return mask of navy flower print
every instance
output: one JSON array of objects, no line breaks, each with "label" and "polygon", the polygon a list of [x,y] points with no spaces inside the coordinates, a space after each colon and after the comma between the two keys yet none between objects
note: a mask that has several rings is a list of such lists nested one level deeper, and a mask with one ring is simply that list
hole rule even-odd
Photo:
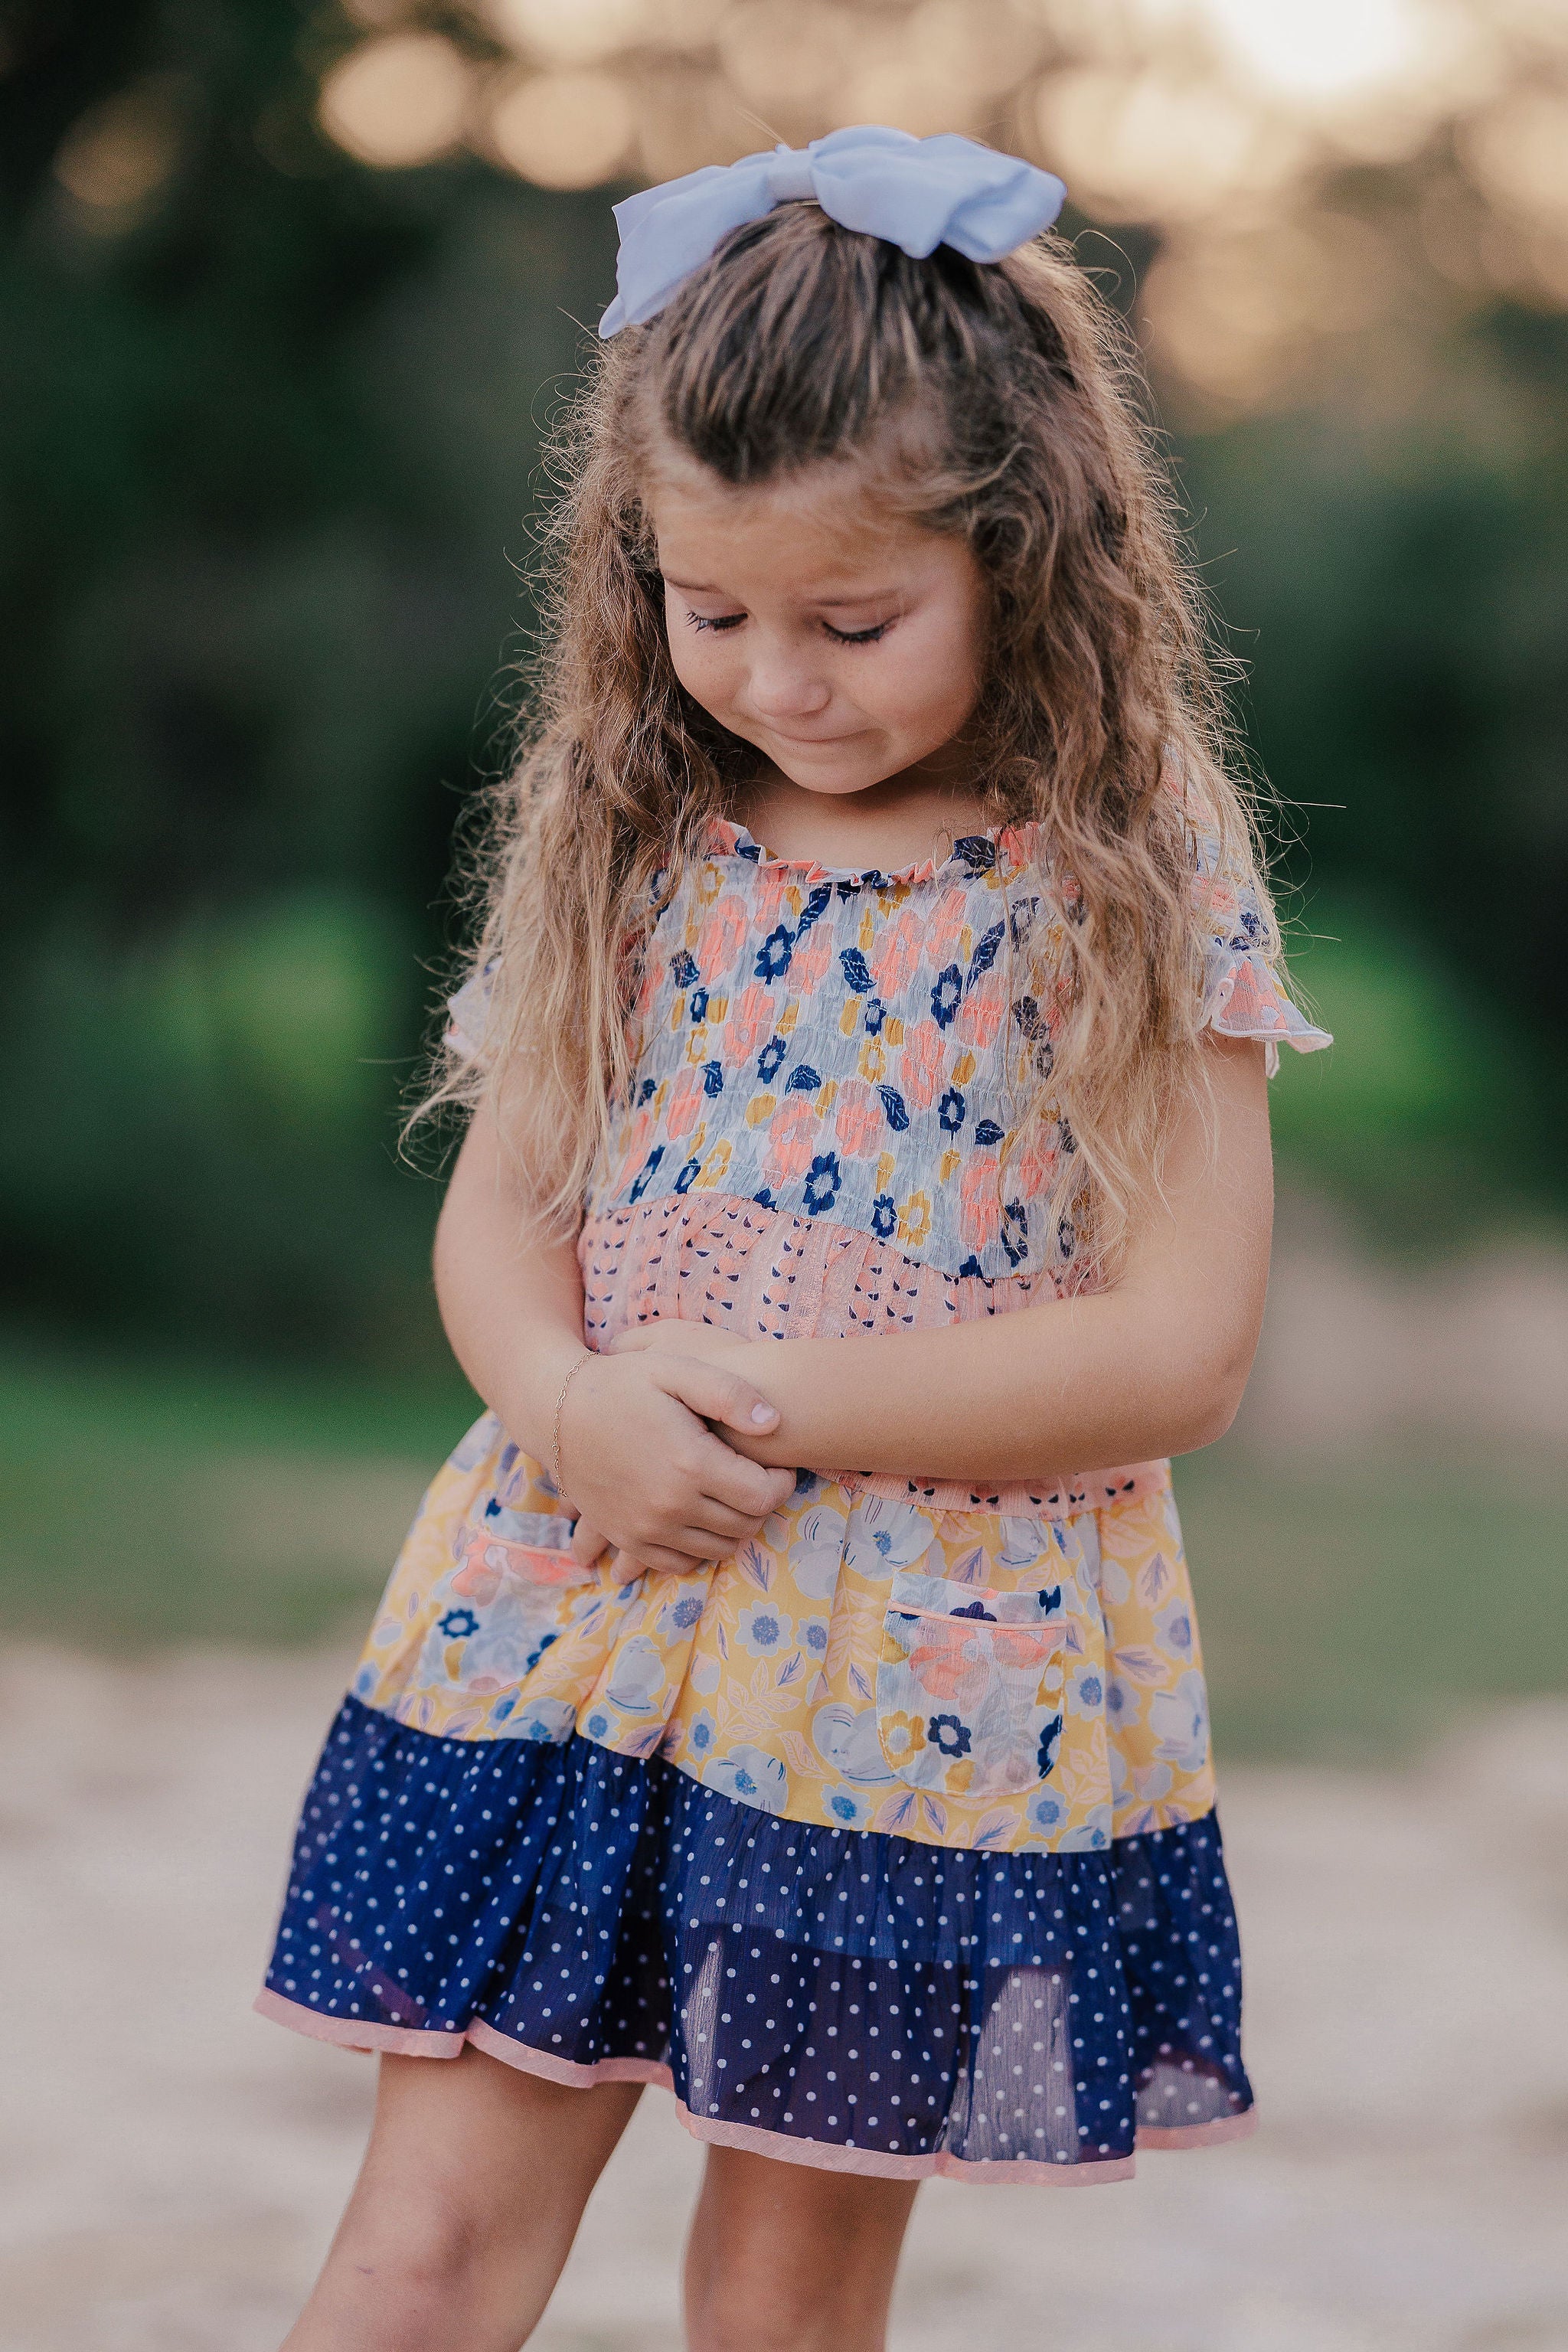
[{"label": "navy flower print", "polygon": [[468,1638],[479,1631],[479,1620],[473,1611],[466,1607],[457,1607],[447,1610],[438,1622],[438,1630],[448,1638],[457,1639]]},{"label": "navy flower print", "polygon": [[996,845],[988,836],[981,835],[957,837],[954,843],[954,853],[963,862],[970,876],[975,877],[989,872],[994,867],[997,858]]},{"label": "navy flower print", "polygon": [[927,1728],[928,1740],[948,1759],[958,1759],[969,1754],[972,1745],[971,1731],[955,1714],[938,1714],[930,1719]]},{"label": "navy flower print", "polygon": [[986,931],[975,947],[971,961],[966,988],[972,987],[994,964],[1006,932],[1005,920],[999,920]]},{"label": "navy flower print", "polygon": [[1063,1720],[1061,1714],[1058,1713],[1047,1721],[1040,1732],[1037,1754],[1037,1769],[1042,1779],[1048,1776],[1054,1766],[1062,1733]]},{"label": "navy flower print", "polygon": [[664,1145],[656,1146],[648,1155],[628,1193],[628,1202],[634,1204],[641,1199],[664,1157]]},{"label": "navy flower print", "polygon": [[931,992],[931,1011],[940,1029],[945,1029],[950,1026],[956,1013],[963,993],[963,977],[956,964],[949,964],[940,974]]},{"label": "navy flower print", "polygon": [[788,968],[795,943],[795,935],[785,926],[781,924],[769,933],[757,952],[754,966],[755,977],[765,982],[782,977]]},{"label": "navy flower print", "polygon": [[805,1181],[804,1204],[808,1213],[815,1215],[822,1213],[831,1207],[837,1196],[842,1179],[840,1163],[837,1153],[830,1151],[815,1158]]}]

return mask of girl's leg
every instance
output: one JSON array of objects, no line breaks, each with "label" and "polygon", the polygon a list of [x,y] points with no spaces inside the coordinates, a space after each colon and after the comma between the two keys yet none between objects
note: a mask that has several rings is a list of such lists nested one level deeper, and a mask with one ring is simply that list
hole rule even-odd
[{"label": "girl's leg", "polygon": [[899,2256],[918,2185],[825,2171],[731,2149],[710,2147],[688,2250],[685,2275],[689,2352],[884,2352],[888,2313]]},{"label": "girl's leg", "polygon": [[585,2090],[549,2084],[466,2047],[456,2060],[383,2057],[372,2134],[363,2168],[321,2277],[283,2352],[517,2352],[538,2323],[570,2250],[585,2204],[641,2094],[637,2084],[606,2084]]}]

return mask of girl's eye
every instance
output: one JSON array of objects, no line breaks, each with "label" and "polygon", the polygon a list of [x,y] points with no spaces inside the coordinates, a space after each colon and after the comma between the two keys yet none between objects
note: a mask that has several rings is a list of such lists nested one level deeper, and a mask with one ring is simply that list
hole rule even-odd
[{"label": "girl's eye", "polygon": [[743,613],[710,617],[703,616],[689,610],[688,618],[692,626],[699,631],[728,631],[739,625],[745,616]]},{"label": "girl's eye", "polygon": [[848,632],[838,630],[829,624],[824,623],[824,626],[831,640],[840,645],[865,645],[879,642],[887,633],[892,625],[890,620],[862,630]]}]

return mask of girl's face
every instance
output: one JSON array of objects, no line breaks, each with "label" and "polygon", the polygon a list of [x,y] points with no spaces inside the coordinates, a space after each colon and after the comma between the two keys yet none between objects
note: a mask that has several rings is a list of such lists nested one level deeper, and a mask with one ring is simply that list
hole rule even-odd
[{"label": "girl's face", "polygon": [[987,599],[984,574],[966,544],[878,508],[848,466],[824,466],[784,482],[736,490],[691,460],[665,457],[649,498],[665,587],[667,626],[674,668],[683,687],[726,730],[754,746],[783,777],[809,793],[847,796],[904,775],[922,785],[961,783],[967,774],[962,733],[976,705],[983,676]]}]

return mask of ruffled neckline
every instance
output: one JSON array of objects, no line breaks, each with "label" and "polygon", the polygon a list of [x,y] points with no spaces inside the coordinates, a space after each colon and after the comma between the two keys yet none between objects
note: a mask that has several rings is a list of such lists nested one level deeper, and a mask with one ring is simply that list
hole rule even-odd
[{"label": "ruffled neckline", "polygon": [[714,818],[711,836],[714,856],[738,857],[761,869],[787,871],[798,876],[805,887],[826,883],[847,888],[913,887],[955,872],[967,881],[993,876],[1006,881],[1038,859],[1038,839],[1044,829],[1037,824],[1009,824],[957,837],[947,856],[918,861],[896,869],[830,867],[810,858],[775,856],[736,820]]}]

